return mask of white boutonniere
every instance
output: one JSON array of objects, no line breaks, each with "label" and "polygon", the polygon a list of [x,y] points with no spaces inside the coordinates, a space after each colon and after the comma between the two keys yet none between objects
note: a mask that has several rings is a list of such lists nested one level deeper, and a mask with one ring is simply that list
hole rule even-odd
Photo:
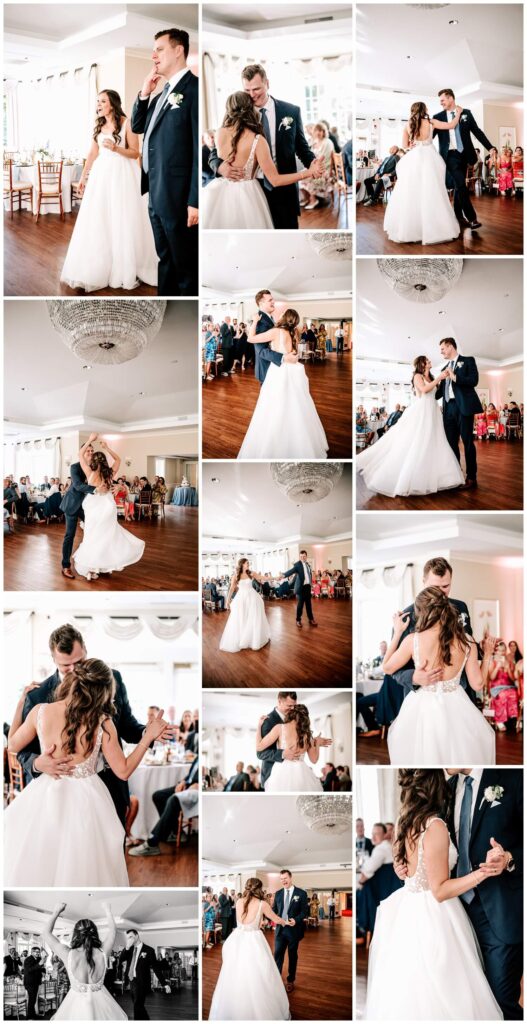
[{"label": "white boutonniere", "polygon": [[458,617],[458,621],[459,621],[464,629],[467,623],[468,617],[466,613],[461,612]]},{"label": "white boutonniere", "polygon": [[140,957],[141,958],[146,958],[146,954],[147,955],[145,952],[141,952]]},{"label": "white boutonniere", "polygon": [[184,98],[184,95],[180,93],[171,93],[168,98],[168,102],[173,109],[179,109]]},{"label": "white boutonniere", "polygon": [[289,116],[283,118],[280,123],[279,128],[280,129],[284,128],[286,130],[290,130],[291,126],[293,123],[293,118]]},{"label": "white boutonniere", "polygon": [[455,370],[459,369],[459,368],[463,367],[464,363],[463,361],[458,361],[454,369]]},{"label": "white boutonniere", "polygon": [[493,807],[499,806],[504,793],[504,787],[500,786],[489,786],[484,791],[483,797],[480,805],[480,809],[484,802],[488,802]]},{"label": "white boutonniere", "polygon": [[465,121],[468,120],[468,115],[464,114],[462,114],[460,119],[461,121]]},{"label": "white boutonniere", "polygon": [[298,899],[299,901],[299,897],[298,896],[294,896],[293,898],[293,902],[297,901]]}]

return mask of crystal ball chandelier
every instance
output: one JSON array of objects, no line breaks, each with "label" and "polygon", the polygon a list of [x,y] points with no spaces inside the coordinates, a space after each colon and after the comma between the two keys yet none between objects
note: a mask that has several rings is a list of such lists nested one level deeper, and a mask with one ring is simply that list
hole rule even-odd
[{"label": "crystal ball chandelier", "polygon": [[51,322],[65,344],[76,357],[89,364],[120,364],[136,358],[160,330],[166,307],[166,300],[112,299],[65,299],[51,299],[47,304]]},{"label": "crystal ball chandelier", "polygon": [[304,795],[297,798],[296,806],[306,826],[312,831],[329,834],[342,834],[351,829],[352,821],[352,794],[332,794],[329,798],[324,794],[322,795]]},{"label": "crystal ball chandelier", "polygon": [[415,258],[409,259],[391,258],[385,259],[377,259],[377,266],[386,284],[398,295],[410,301],[421,303],[432,303],[438,301],[459,281],[463,268],[463,260],[459,258]]},{"label": "crystal ball chandelier", "polygon": [[318,463],[304,462],[273,462],[270,467],[272,479],[277,486],[288,499],[298,504],[311,503],[321,500],[329,495],[342,475],[343,469],[343,462]]}]

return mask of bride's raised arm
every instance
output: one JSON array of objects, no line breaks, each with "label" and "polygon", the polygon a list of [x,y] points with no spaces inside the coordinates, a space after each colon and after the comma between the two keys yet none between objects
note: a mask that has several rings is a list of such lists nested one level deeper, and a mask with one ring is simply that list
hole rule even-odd
[{"label": "bride's raised arm", "polygon": [[106,956],[109,956],[113,950],[116,933],[117,929],[110,905],[108,902],[103,902],[102,907],[105,913],[106,921],[108,932],[102,944],[102,949]]},{"label": "bride's raised arm", "polygon": [[267,716],[263,716],[258,723],[256,737],[256,751],[261,752],[269,747],[278,740],[280,734],[281,724],[274,725],[268,734],[262,738],[261,727]]},{"label": "bride's raised arm", "polygon": [[274,164],[269,146],[265,137],[262,135],[258,137],[258,143],[256,147],[256,159],[264,175],[273,187],[277,187],[289,185],[317,176],[323,175],[324,170],[324,161],[315,159],[309,167],[299,172],[280,174]]},{"label": "bride's raised arm", "polygon": [[56,905],[52,913],[46,922],[42,935],[42,940],[52,951],[58,957],[66,964],[69,951],[69,947],[60,942],[61,941],[52,934],[57,920],[66,908],[66,903],[61,903]]},{"label": "bride's raised arm", "polygon": [[78,457],[82,469],[87,477],[91,471],[91,467],[85,457],[85,452],[87,447],[92,446],[97,439],[98,435],[95,433],[91,433],[87,441],[81,446]]},{"label": "bride's raised arm", "polygon": [[117,731],[115,725],[111,719],[106,719],[103,724],[102,752],[110,768],[119,779],[126,781],[136,769],[144,757],[152,741],[160,737],[169,725],[162,717],[163,711],[159,710],[152,721],[147,725],[142,738],[130,755],[126,757],[119,743]]},{"label": "bride's raised arm", "polygon": [[120,466],[121,460],[120,456],[116,452],[112,451],[106,441],[100,439],[99,444],[107,453],[113,460],[111,467],[114,479],[116,477]]},{"label": "bride's raised arm", "polygon": [[451,130],[458,126],[463,109],[460,105],[456,105],[456,116],[450,121],[445,121],[434,118],[430,118],[430,122],[434,129],[435,130]]},{"label": "bride's raised arm", "polygon": [[256,344],[271,342],[276,339],[276,328],[274,327],[264,332],[257,334],[256,329],[259,318],[258,316],[250,323],[247,339],[248,343]]}]

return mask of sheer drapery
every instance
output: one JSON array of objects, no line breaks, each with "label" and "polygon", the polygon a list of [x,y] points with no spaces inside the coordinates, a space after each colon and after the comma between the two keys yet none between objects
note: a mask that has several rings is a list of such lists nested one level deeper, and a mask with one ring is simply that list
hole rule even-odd
[{"label": "sheer drapery", "polygon": [[414,600],[412,565],[403,563],[398,565],[383,566],[362,570],[359,579],[359,649],[361,661],[368,662],[379,653],[379,646],[382,640],[388,641],[391,635],[393,614],[407,606]]},{"label": "sheer drapery", "polygon": [[97,66],[93,65],[66,71],[33,81],[5,83],[8,133],[8,147],[30,156],[35,150],[44,150],[56,157],[82,158],[86,156],[90,144],[95,116],[97,89]]},{"label": "sheer drapery", "polygon": [[21,442],[12,446],[6,446],[4,453],[5,467],[5,472],[12,474],[18,482],[21,476],[30,476],[32,484],[38,485],[42,483],[45,476],[60,477],[61,467],[61,438],[52,438]]},{"label": "sheer drapery", "polygon": [[172,641],[178,639],[190,629],[194,630],[197,623],[197,613],[192,613],[170,620],[158,616],[144,614],[132,619],[123,622],[109,615],[102,615],[97,618],[105,633],[114,639],[125,641],[139,636],[145,629],[150,631],[157,639]]},{"label": "sheer drapery", "polygon": [[376,822],[396,822],[399,811],[400,797],[397,779],[397,769],[388,768],[384,769],[357,767],[355,774],[354,784],[356,815],[364,819],[366,836],[370,836],[372,827]]}]

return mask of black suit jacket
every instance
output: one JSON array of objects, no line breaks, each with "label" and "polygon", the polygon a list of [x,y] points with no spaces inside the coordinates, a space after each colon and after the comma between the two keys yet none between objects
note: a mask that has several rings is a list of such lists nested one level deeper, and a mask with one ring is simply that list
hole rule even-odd
[{"label": "black suit jacket", "polygon": [[17,957],[13,958],[9,953],[8,955],[4,956],[4,977],[14,977],[19,975],[21,966],[21,960]]},{"label": "black suit jacket", "polygon": [[234,331],[232,325],[230,326],[223,322],[220,327],[220,333],[222,345],[222,349],[229,349],[233,347],[234,343]]},{"label": "black suit jacket", "polygon": [[[471,135],[475,136],[484,148],[488,150],[492,149],[492,144],[478,126],[472,113],[469,109],[464,108],[458,125],[460,132],[463,149],[463,156],[468,165],[476,164],[477,156],[472,141]],[[434,129],[433,135],[438,137],[440,154],[446,162],[449,150],[450,133],[443,130]],[[435,120],[448,121],[447,112],[444,110],[434,115]]]},{"label": "black suit jacket", "polygon": [[[283,761],[283,751],[275,744],[264,750],[257,752],[257,756],[263,763],[261,770],[261,782],[262,788],[269,777],[271,773],[273,763]],[[275,708],[267,716],[262,725],[261,732],[263,737],[267,736],[274,726],[278,724],[282,724],[282,720]]]},{"label": "black suit jacket", "polygon": [[[244,772],[240,772],[233,776],[229,779],[223,791],[234,792],[242,792],[248,790],[250,779],[248,774]],[[232,779],[234,779],[232,786],[228,787]]]},{"label": "black suit jacket", "polygon": [[59,509],[67,515],[76,516],[81,508],[84,497],[88,494],[94,493],[95,487],[87,484],[87,478],[79,462],[70,465],[71,486],[63,497]]},{"label": "black suit jacket", "polygon": [[[366,854],[370,855],[373,850],[373,845],[372,841],[368,837],[364,837],[364,850]],[[356,849],[358,849],[357,843],[359,842],[356,839]]]},{"label": "black suit jacket", "polygon": [[232,913],[232,900],[228,894],[220,893],[218,900],[220,909],[219,914],[220,919],[230,920]]},{"label": "black suit jacket", "polygon": [[[148,173],[142,172],[141,191],[149,194],[149,204],[159,216],[187,225],[187,206],[197,208],[199,204],[199,172],[200,152],[198,126],[199,88],[197,78],[189,69],[170,93],[184,96],[179,107],[173,107],[167,102],[156,121],[148,142]],[[138,134],[145,134],[161,93],[152,100],[136,97],[131,118],[131,129]]]},{"label": "black suit jacket", "polygon": [[[523,939],[523,773],[521,769],[507,769],[491,768],[483,770],[474,808],[471,830],[469,852],[473,870],[485,861],[492,837],[512,854],[516,866],[513,872],[505,871],[497,877],[487,879],[476,888],[491,929],[501,943],[520,943]],[[487,787],[502,786],[503,793],[494,806],[484,795]],[[454,819],[454,808],[452,804],[449,826],[452,840],[457,847]],[[449,781],[454,794],[458,776],[454,777]]]},{"label": "black suit jacket", "polygon": [[[145,727],[137,722],[132,712],[128,699],[127,692],[120,673],[113,669],[116,686],[115,702],[116,714],[113,720],[117,731],[119,740],[135,744],[141,741]],[[123,824],[130,801],[128,783],[120,779],[107,767],[100,773],[100,778],[108,788],[120,819]],[[43,682],[38,689],[31,691],[27,696],[23,712],[23,721],[35,705],[42,703],[53,703],[55,690],[59,684],[58,670]],[[26,748],[18,753],[18,759],[23,768],[26,783],[30,783],[35,777],[33,773],[33,764],[35,759],[41,752],[37,737]]]},{"label": "black suit jacket", "polygon": [[[454,373],[456,377],[456,383],[452,382],[452,386],[455,402],[462,416],[473,416],[482,411],[482,406],[478,395],[475,389],[479,381],[479,373],[474,357],[458,354],[454,368]],[[436,389],[435,398],[438,400],[445,397],[447,380],[443,380]],[[447,402],[443,402],[443,414],[445,413]],[[442,370],[449,366],[448,361]]]},{"label": "black suit jacket", "polygon": [[23,979],[24,987],[28,990],[37,989],[41,982],[45,969],[43,964],[39,962],[29,953],[24,962],[23,969]]},{"label": "black suit jacket", "polygon": [[[166,985],[166,981],[163,975],[163,969],[157,959],[153,948],[143,943],[136,965],[136,972],[135,983],[140,993],[146,995],[151,994],[151,971],[153,971],[162,985]],[[129,974],[134,950],[134,946],[130,949],[126,950],[121,954],[120,963],[124,963],[124,978],[125,984],[129,979]]]},{"label": "black suit jacket", "polygon": [[304,564],[307,565],[309,571],[310,583],[312,583],[312,570],[310,565],[308,562],[304,563],[300,560],[293,564],[293,568],[283,573],[284,578],[295,574],[294,587],[294,591],[296,595],[300,595],[302,588],[305,584],[304,571]]},{"label": "black suit jacket", "polygon": [[383,160],[375,174],[381,175],[384,174],[392,175],[395,172],[399,157],[395,154],[393,155],[391,154]]},{"label": "black suit jacket", "polygon": [[[276,938],[283,932],[289,939],[298,942],[303,939],[305,927],[304,922],[310,913],[308,896],[306,892],[298,887],[294,886],[286,918],[295,920],[295,926],[288,926],[276,925],[275,930]],[[273,904],[273,909],[276,914],[281,917],[286,917],[283,912],[284,908],[284,889],[281,889],[276,892]]]},{"label": "black suit jacket", "polygon": [[[255,357],[255,376],[262,384],[265,379],[270,363],[281,364],[283,357],[280,353],[274,352],[269,346],[268,342],[262,343],[254,343]],[[256,334],[264,333],[274,327],[274,322],[269,315],[264,312],[260,312],[259,318],[256,327]]]}]

